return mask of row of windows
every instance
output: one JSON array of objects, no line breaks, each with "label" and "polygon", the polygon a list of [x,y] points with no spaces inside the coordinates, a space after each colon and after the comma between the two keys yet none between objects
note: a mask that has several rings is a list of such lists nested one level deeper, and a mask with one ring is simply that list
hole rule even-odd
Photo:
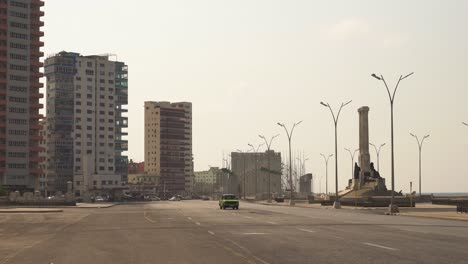
[{"label": "row of windows", "polygon": [[[81,125],[77,125],[76,124],[75,129],[81,130],[82,128],[82,126]],[[87,125],[86,130],[92,130],[92,126],[88,126]],[[104,131],[105,129],[105,127],[100,127],[99,129],[100,131]],[[114,128],[113,127],[109,127],[108,130],[110,131],[114,131]]]},{"label": "row of windows", "polygon": [[27,155],[27,153],[25,152],[8,152],[8,157],[14,157],[25,158]]},{"label": "row of windows", "polygon": [[20,65],[10,64],[10,69],[14,70],[27,71],[28,69],[28,67],[23,65]]},{"label": "row of windows", "polygon": [[29,58],[25,55],[10,53],[10,58],[13,59],[22,60],[26,60]]},{"label": "row of windows", "polygon": [[9,86],[9,90],[14,91],[21,92],[25,92],[27,91],[27,87],[23,86]]},{"label": "row of windows", "polygon": [[[101,115],[105,115],[107,113],[104,111],[99,111],[100,116]],[[114,113],[115,112],[110,111],[109,110],[108,115],[112,115],[113,117]],[[92,114],[93,112],[93,110],[87,110],[88,115],[89,114]],[[76,112],[77,113],[81,113],[81,109],[76,109],[75,113]],[[111,104],[110,106],[112,107]]]},{"label": "row of windows", "polygon": [[26,29],[28,28],[28,25],[24,23],[14,22],[10,22],[10,26],[12,27]]},{"label": "row of windows", "polygon": [[22,49],[24,50],[28,48],[28,45],[17,43],[12,43],[14,42],[10,43],[10,47],[13,48],[18,49]]},{"label": "row of windows", "polygon": [[9,112],[14,113],[26,113],[27,111],[27,109],[25,108],[13,107],[9,107]]},{"label": "row of windows", "polygon": [[24,34],[15,32],[10,32],[10,37],[21,39],[25,39],[25,40],[29,39],[29,38],[28,34]]},{"label": "row of windows", "polygon": [[28,77],[27,76],[11,75],[10,76],[10,80],[17,81],[28,81]]},{"label": "row of windows", "polygon": [[8,141],[8,145],[11,146],[18,146],[22,147],[27,146],[27,142],[25,141]]},{"label": "row of windows", "polygon": [[28,15],[25,13],[13,11],[10,11],[10,15],[13,17],[26,18],[28,18]]},{"label": "row of windows", "polygon": [[14,1],[10,1],[11,6],[19,7],[24,8],[28,8],[28,4],[21,2]]},{"label": "row of windows", "polygon": [[17,97],[9,96],[9,100],[12,102],[16,102],[25,103],[27,102],[27,98],[19,97]]},{"label": "row of windows", "polygon": [[8,166],[8,168],[22,169],[26,168],[26,164],[19,164],[13,163],[9,163]]},{"label": "row of windows", "polygon": [[27,124],[27,120],[25,119],[8,119],[8,123],[11,124],[16,124],[25,125]]}]

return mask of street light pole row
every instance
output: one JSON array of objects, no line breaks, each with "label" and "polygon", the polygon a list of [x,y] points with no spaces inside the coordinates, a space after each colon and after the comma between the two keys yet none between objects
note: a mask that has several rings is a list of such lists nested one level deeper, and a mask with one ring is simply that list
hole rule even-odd
[{"label": "street light pole row", "polygon": [[419,138],[415,135],[412,133],[409,134],[416,139],[418,145],[419,151],[419,196],[421,199],[421,157],[422,147],[424,140],[430,136],[431,135],[426,135],[421,139],[423,140],[419,141]]},{"label": "street light pole row", "polygon": [[325,155],[321,153],[320,155],[324,158],[325,163],[326,167],[326,177],[325,175],[326,183],[326,195],[328,195],[328,164],[329,158],[333,156],[333,154],[331,154],[327,156],[325,156]]},{"label": "street light pole row", "polygon": [[258,177],[257,174],[257,165],[258,161],[257,154],[260,148],[260,147],[264,145],[263,143],[258,145],[258,147],[256,148],[251,144],[249,143],[248,145],[251,147],[254,152],[255,164],[255,183],[254,187],[255,191],[255,200],[257,196],[257,189]]},{"label": "street light pole row", "polygon": [[278,134],[276,135],[271,137],[270,141],[267,141],[266,137],[262,135],[260,135],[258,136],[264,140],[267,147],[267,151],[268,167],[268,197],[267,202],[270,203],[272,202],[271,197],[271,176],[270,157],[270,153],[272,141],[277,137],[280,135]]}]

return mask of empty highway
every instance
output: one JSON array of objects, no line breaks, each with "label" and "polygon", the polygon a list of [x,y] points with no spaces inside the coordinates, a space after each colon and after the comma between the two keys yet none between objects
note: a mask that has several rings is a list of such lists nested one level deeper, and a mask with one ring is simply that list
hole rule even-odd
[{"label": "empty highway", "polygon": [[468,222],[399,216],[386,216],[369,211],[344,209],[340,210],[326,209],[295,208],[242,203],[240,210],[220,210],[215,201],[195,201],[141,203],[120,205],[104,209],[65,209],[63,213],[43,214],[0,214],[0,264],[15,263],[55,263],[111,263],[115,264],[146,263],[198,263],[202,264],[219,263],[258,263],[262,264],[275,263],[468,263]]}]

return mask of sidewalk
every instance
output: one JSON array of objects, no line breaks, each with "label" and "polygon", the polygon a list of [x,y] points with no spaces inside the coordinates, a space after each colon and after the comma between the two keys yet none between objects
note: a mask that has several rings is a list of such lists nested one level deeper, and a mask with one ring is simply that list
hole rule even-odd
[{"label": "sidewalk", "polygon": [[9,213],[56,213],[63,212],[63,210],[61,209],[43,208],[12,208],[10,209],[0,209],[0,214]]},{"label": "sidewalk", "polygon": [[112,207],[118,204],[119,203],[77,203],[75,207],[66,207],[71,209],[76,208],[107,208]]},{"label": "sidewalk", "polygon": [[420,217],[433,218],[441,219],[454,220],[459,220],[468,221],[468,214],[466,213],[458,213],[454,211],[452,212],[411,212],[401,213],[401,215],[408,216]]}]

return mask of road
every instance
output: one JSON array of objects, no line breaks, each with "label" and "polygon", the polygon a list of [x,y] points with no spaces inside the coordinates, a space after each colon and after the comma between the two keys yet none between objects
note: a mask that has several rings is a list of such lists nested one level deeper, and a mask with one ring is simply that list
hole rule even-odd
[{"label": "road", "polygon": [[0,264],[15,263],[27,264],[32,263],[98,263],[103,264],[162,263],[171,264],[198,263],[202,264],[219,263],[257,263],[261,264],[276,263],[468,263],[468,222],[399,216],[387,216],[360,210],[295,208],[242,203],[240,210],[220,210],[216,203],[211,201],[192,201],[166,202],[120,205],[105,209],[66,209],[63,213],[45,214],[20,214],[0,215]]}]

